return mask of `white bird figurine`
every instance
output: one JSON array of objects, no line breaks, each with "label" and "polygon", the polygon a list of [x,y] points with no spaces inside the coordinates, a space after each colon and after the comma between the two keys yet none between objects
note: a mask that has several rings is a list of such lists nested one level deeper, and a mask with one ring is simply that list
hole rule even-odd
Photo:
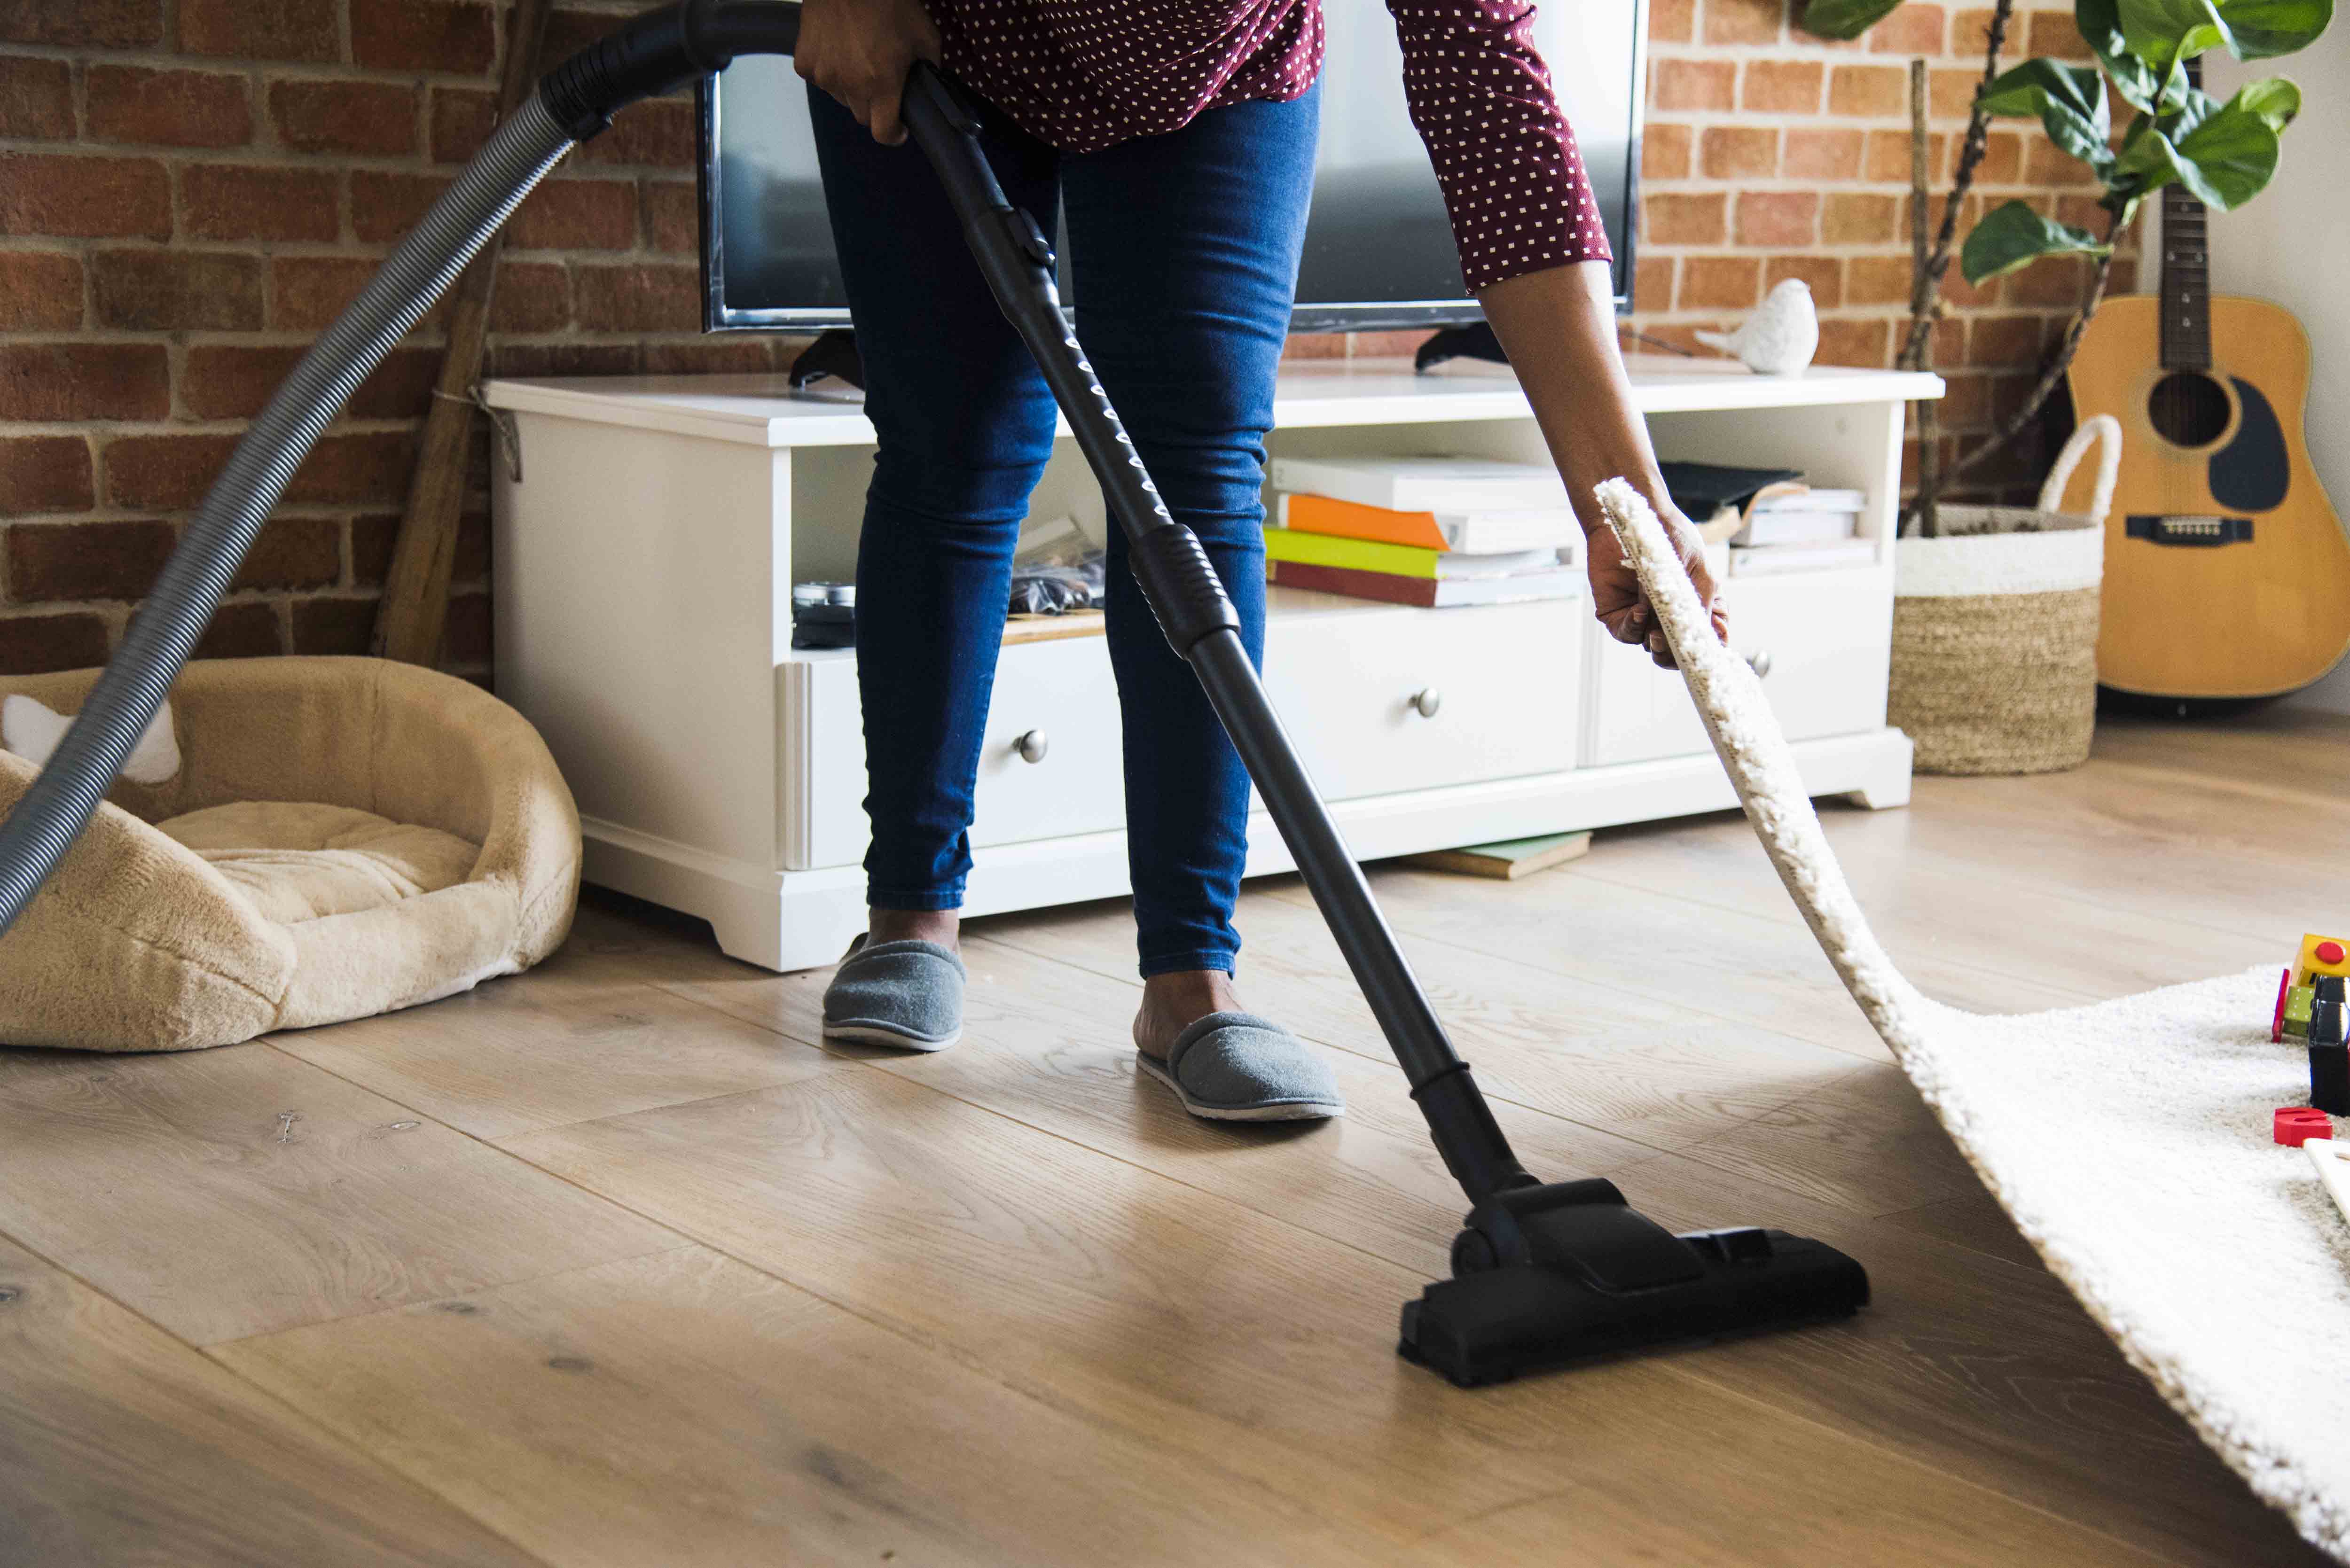
[{"label": "white bird figurine", "polygon": [[1811,362],[1818,346],[1818,321],[1809,286],[1798,278],[1782,280],[1769,292],[1759,309],[1731,333],[1698,330],[1693,335],[1700,343],[1735,356],[1755,373],[1768,375],[1800,375]]}]

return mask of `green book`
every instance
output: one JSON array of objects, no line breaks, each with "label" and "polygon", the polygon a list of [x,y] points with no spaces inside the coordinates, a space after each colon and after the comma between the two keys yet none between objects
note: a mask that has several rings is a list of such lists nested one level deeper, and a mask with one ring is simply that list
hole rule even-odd
[{"label": "green book", "polygon": [[1554,548],[1491,555],[1466,555],[1430,548],[1274,527],[1265,531],[1267,555],[1271,560],[1378,573],[1423,579],[1457,579],[1500,576],[1557,566],[1559,552]]}]

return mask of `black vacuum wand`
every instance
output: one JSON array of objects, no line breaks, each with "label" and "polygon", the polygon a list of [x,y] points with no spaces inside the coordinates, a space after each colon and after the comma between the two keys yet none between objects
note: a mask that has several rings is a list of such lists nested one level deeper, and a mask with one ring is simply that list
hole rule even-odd
[{"label": "black vacuum wand", "polygon": [[[980,146],[978,120],[959,88],[925,63],[909,80],[903,114],[912,139],[934,165],[993,293],[1038,364],[1128,542],[1132,569],[1167,639],[1197,673],[1401,1064],[1440,1151],[1472,1206],[1451,1254],[1453,1274],[1404,1306],[1400,1351],[1465,1386],[1627,1348],[1837,1319],[1866,1303],[1867,1282],[1859,1264],[1823,1243],[1774,1231],[1739,1228],[1676,1236],[1633,1210],[1607,1180],[1543,1184],[1523,1168],[1421,990],[1274,711],[1240,638],[1238,618],[1196,535],[1170,516],[1059,306],[1052,246],[1031,217],[1007,202]],[[798,5],[768,0],[687,0],[639,17],[557,67],[473,161],[290,376],[244,438],[68,735],[0,831],[0,933],[28,901],[91,815],[201,634],[243,556],[303,456],[353,389],[571,144],[598,133],[622,107],[722,68],[738,55],[790,53],[797,41]]]}]

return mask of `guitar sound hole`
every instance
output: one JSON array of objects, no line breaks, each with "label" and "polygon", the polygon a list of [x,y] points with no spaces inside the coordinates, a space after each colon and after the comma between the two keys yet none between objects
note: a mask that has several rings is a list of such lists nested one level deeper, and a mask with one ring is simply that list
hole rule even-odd
[{"label": "guitar sound hole", "polygon": [[2218,382],[2208,375],[2192,371],[2178,371],[2166,376],[2152,389],[2147,413],[2155,431],[2173,445],[2189,448],[2207,446],[2220,438],[2230,420],[2230,402]]}]

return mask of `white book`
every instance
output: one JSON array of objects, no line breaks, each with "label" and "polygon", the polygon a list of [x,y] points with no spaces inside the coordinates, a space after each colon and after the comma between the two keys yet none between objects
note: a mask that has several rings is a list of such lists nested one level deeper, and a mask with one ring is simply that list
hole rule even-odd
[{"label": "white book", "polygon": [[1822,545],[1777,545],[1731,548],[1731,576],[1748,576],[1837,568],[1867,564],[1874,559],[1874,543],[1865,538]]},{"label": "white book", "polygon": [[1586,584],[1583,573],[1567,570],[1548,570],[1513,574],[1500,577],[1443,581],[1437,586],[1433,600],[1435,607],[1451,607],[1571,597],[1582,592]]},{"label": "white book", "polygon": [[1438,580],[1477,580],[1555,570],[1570,561],[1567,553],[1556,546],[1500,553],[1445,552],[1437,556],[1434,574]]},{"label": "white book", "polygon": [[1563,508],[1570,505],[1564,483],[1554,467],[1461,457],[1406,457],[1322,458],[1280,457],[1272,461],[1269,478],[1277,490],[1310,493],[1360,504],[1407,512],[1455,513]]},{"label": "white book", "polygon": [[1758,497],[1751,510],[1754,514],[1776,511],[1828,511],[1857,513],[1866,509],[1866,493],[1855,489],[1793,489],[1788,492]]},{"label": "white book", "polygon": [[1756,510],[1730,540],[1734,546],[1769,546],[1834,542],[1853,537],[1857,523],[1857,513],[1829,510]]}]

